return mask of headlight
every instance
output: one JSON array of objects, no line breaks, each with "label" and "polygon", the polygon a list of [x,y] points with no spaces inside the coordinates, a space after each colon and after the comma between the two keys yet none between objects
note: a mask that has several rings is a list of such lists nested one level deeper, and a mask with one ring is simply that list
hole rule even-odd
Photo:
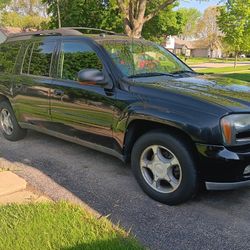
[{"label": "headlight", "polygon": [[221,119],[221,126],[223,135],[224,143],[227,145],[231,146],[242,145],[250,143],[250,114],[237,114],[233,115],[230,115],[225,117]]}]

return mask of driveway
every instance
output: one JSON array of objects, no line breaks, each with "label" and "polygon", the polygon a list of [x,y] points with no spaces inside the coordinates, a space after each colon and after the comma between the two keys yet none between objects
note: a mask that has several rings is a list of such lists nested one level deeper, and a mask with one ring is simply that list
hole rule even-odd
[{"label": "driveway", "polygon": [[[70,143],[51,137],[34,132],[29,132],[28,137],[19,142],[11,143],[0,137],[0,157],[13,162],[24,163],[23,167],[18,173],[54,199],[61,198],[67,193],[61,190],[67,190],[103,215],[110,215],[110,219],[115,223],[119,223],[127,229],[131,229],[140,241],[151,249],[186,249],[228,249],[249,249],[250,234],[250,189],[226,192],[203,192],[195,199],[185,204],[174,207],[166,206],[152,200],[141,191],[133,177],[128,166],[124,166],[120,161],[110,156]],[[52,185],[52,181],[60,185],[59,188]],[[40,172],[46,175],[41,176]]]}]

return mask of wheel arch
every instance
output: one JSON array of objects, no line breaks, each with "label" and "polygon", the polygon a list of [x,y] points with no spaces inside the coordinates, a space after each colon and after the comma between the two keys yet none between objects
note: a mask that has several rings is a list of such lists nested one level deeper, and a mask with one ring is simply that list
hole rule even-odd
[{"label": "wheel arch", "polygon": [[127,127],[126,133],[125,135],[123,151],[124,157],[126,162],[129,162],[130,160],[132,149],[136,141],[143,135],[147,133],[155,131],[160,132],[165,132],[175,136],[186,143],[190,147],[190,151],[195,155],[197,155],[197,150],[195,146],[194,142],[192,138],[188,133],[177,127],[167,124],[156,121],[151,121],[140,119],[136,119],[132,121],[131,121]]},{"label": "wheel arch", "polygon": [[9,99],[4,95],[2,94],[0,94],[0,103],[2,101],[6,101],[10,103]]}]

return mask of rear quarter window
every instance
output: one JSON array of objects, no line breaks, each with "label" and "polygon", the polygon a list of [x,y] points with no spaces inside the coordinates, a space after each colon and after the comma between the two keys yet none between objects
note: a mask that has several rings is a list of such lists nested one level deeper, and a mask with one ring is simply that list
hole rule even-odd
[{"label": "rear quarter window", "polygon": [[56,44],[56,42],[35,42],[31,44],[30,43],[26,50],[22,68],[22,74],[27,74],[39,76],[46,76],[46,77],[50,76],[50,70],[52,59],[53,54]]},{"label": "rear quarter window", "polygon": [[0,45],[0,73],[10,74],[14,72],[13,71],[16,61],[19,51],[21,47],[21,43],[19,42],[15,42],[11,43],[5,43]]}]

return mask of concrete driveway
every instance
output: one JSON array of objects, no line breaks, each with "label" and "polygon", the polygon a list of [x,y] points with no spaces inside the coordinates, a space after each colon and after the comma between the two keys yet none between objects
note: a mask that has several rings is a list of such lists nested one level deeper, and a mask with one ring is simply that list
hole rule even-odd
[{"label": "concrete driveway", "polygon": [[182,205],[174,207],[166,206],[154,201],[144,194],[138,186],[131,173],[130,169],[114,158],[74,144],[34,132],[29,132],[28,137],[17,143],[9,142],[0,137],[0,157],[13,162],[24,163],[18,174],[26,178],[33,185],[55,199],[66,197],[69,193],[88,204],[92,208],[104,215],[110,214],[111,220],[115,223],[119,223],[127,229],[131,229],[140,241],[151,249],[186,249],[228,249],[249,249],[250,235],[250,189],[226,192],[204,192],[192,201]]}]

